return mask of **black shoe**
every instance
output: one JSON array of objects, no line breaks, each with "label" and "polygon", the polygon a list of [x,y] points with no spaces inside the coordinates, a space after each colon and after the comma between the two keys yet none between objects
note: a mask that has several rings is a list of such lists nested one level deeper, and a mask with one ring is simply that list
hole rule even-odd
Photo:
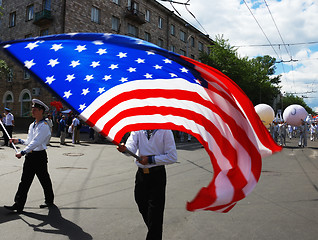
[{"label": "black shoe", "polygon": [[38,207],[43,208],[49,208],[55,205],[52,203],[45,203],[43,204],[42,204]]},{"label": "black shoe", "polygon": [[23,211],[23,207],[18,206],[16,203],[11,206],[6,206],[6,205],[3,207],[11,211],[17,211],[17,213],[21,213]]}]

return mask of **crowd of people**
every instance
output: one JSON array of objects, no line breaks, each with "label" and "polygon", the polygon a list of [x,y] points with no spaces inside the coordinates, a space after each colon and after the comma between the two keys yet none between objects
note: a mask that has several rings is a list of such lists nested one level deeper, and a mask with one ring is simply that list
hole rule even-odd
[{"label": "crowd of people", "polygon": [[309,135],[310,137],[310,141],[314,141],[318,139],[318,125],[316,122],[308,123],[306,121],[302,121],[302,124],[299,126],[292,126],[283,121],[279,121],[275,120],[272,124],[270,124],[269,130],[275,142],[282,146],[286,146],[286,136],[290,139],[295,138],[299,138],[298,146],[301,147],[306,147],[307,145],[307,141]]}]

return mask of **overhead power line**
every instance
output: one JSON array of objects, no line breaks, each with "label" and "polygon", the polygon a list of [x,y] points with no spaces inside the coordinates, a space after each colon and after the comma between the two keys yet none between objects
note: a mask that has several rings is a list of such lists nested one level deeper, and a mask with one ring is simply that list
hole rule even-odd
[{"label": "overhead power line", "polygon": [[278,54],[270,41],[263,29],[253,13],[250,8],[247,4],[245,0],[243,0],[248,9],[256,22],[261,30],[265,37],[269,43],[273,50],[276,54],[279,60],[279,58],[280,58]]},{"label": "overhead power line", "polygon": [[280,32],[276,23],[272,14],[266,1],[267,0],[264,0],[264,2],[268,10],[268,12],[269,12],[273,22],[282,41],[284,46],[287,53],[290,57],[292,60],[292,57],[288,50],[284,41]]},{"label": "overhead power line", "polygon": [[191,5],[188,3],[189,1],[185,3],[176,1],[168,0],[159,0],[161,1],[173,3],[185,5]]},{"label": "overhead power line", "polygon": [[[277,46],[279,47],[283,44],[277,43],[273,44],[253,44],[245,45],[233,46],[236,47],[266,47]],[[318,44],[318,41],[312,41],[310,42],[291,43],[287,43],[287,45],[285,42],[285,45],[290,46],[301,45],[305,45]]]}]

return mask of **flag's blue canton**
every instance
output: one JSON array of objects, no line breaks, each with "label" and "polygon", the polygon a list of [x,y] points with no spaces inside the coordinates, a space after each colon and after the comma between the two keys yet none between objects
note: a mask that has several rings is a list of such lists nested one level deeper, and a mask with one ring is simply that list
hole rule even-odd
[{"label": "flag's blue canton", "polygon": [[145,49],[136,49],[125,46],[112,44],[116,41],[116,35],[107,36],[112,38],[111,42],[96,40],[77,39],[74,45],[74,40],[62,39],[47,41],[43,38],[27,42],[19,42],[7,46],[7,50],[24,62],[25,66],[41,78],[42,81],[52,89],[75,109],[80,113],[100,95],[109,89],[117,85],[136,80],[148,79],[164,79],[183,78],[195,84],[202,84],[203,79],[198,80],[198,76],[194,77],[190,70],[181,65],[176,62],[156,53],[156,50],[150,50],[145,43]]}]

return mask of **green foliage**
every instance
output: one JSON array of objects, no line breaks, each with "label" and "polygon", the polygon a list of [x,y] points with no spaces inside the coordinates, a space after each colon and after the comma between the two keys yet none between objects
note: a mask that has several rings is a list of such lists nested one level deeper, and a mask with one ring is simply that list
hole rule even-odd
[{"label": "green foliage", "polygon": [[0,80],[3,76],[7,76],[9,72],[9,68],[6,62],[5,61],[0,59]]},{"label": "green foliage", "polygon": [[278,84],[280,83],[280,76],[272,76],[275,72],[275,63],[276,59],[269,56],[260,56],[253,59],[249,59],[246,57],[242,58],[238,56],[237,49],[231,47],[227,40],[223,40],[223,36],[217,36],[214,45],[210,47],[210,53],[202,53],[200,60],[204,63],[217,69],[226,75],[239,85],[238,86],[246,93],[254,105],[261,103],[272,105],[274,99],[280,92],[280,88]]}]

